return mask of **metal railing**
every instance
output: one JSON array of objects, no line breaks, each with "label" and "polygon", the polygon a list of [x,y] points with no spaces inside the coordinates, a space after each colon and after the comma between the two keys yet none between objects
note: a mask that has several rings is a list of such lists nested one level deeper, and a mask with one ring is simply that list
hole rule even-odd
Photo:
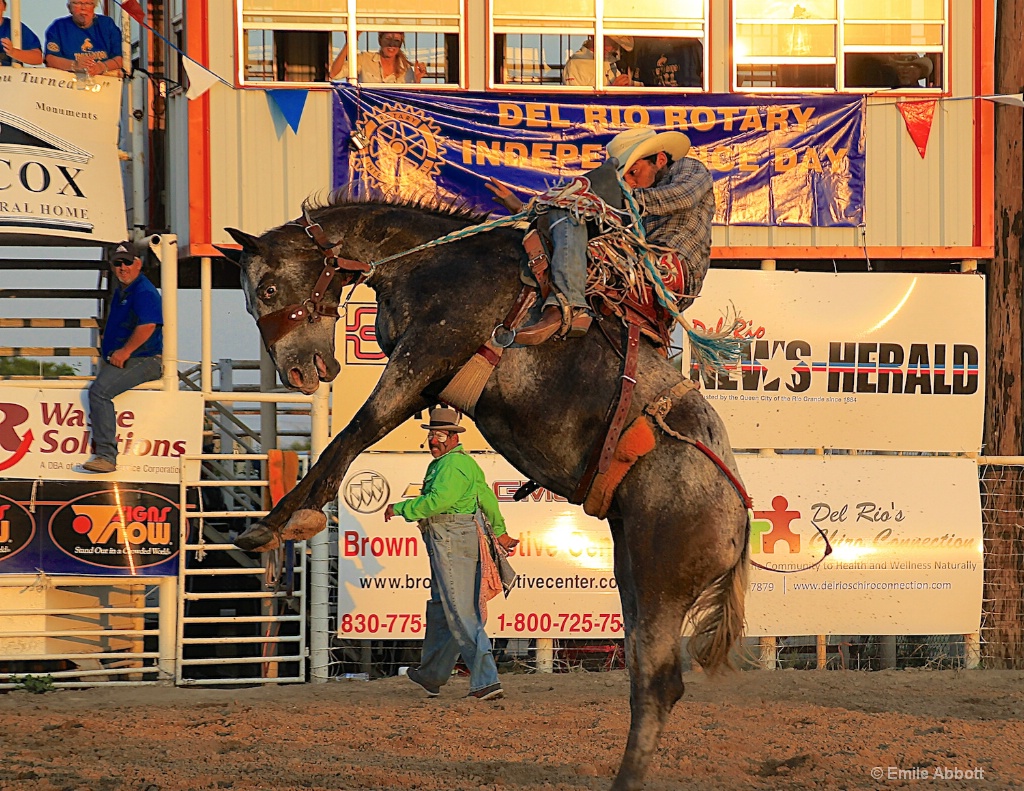
[{"label": "metal railing", "polygon": [[[306,592],[306,542],[287,542],[283,548],[259,556],[236,549],[231,537],[266,512],[247,508],[243,510],[209,507],[203,492],[240,485],[238,480],[206,480],[180,483],[180,535],[181,559],[179,564],[175,682],[180,685],[221,685],[305,682],[307,597]],[[204,454],[182,458],[198,460],[209,470],[208,462],[266,461],[267,454]],[[268,488],[268,480],[246,480],[244,485],[258,491]],[[190,491],[199,493],[197,508],[187,509]]]}]

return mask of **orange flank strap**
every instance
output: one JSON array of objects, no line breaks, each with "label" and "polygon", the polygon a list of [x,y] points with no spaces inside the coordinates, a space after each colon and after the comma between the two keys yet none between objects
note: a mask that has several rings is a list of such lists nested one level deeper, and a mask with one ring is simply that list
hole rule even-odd
[{"label": "orange flank strap", "polygon": [[598,473],[584,503],[584,509],[587,514],[600,518],[604,518],[610,506],[614,494],[618,486],[638,459],[655,448],[655,436],[649,419],[641,414],[621,436],[606,472]]}]

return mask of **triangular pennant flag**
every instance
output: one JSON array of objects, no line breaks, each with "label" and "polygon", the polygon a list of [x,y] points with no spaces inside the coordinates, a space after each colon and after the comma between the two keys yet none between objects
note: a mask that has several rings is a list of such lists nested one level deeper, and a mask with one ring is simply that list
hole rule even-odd
[{"label": "triangular pennant flag", "polygon": [[1019,107],[1024,107],[1024,93],[1020,93],[1016,94],[988,95],[980,97],[980,98],[992,101],[998,103],[1006,104]]},{"label": "triangular pennant flag", "polygon": [[936,99],[927,101],[901,102],[895,104],[904,118],[906,127],[922,158],[925,157],[926,150],[936,104]]},{"label": "triangular pennant flag", "polygon": [[120,4],[124,11],[141,25],[144,24],[144,11],[138,0],[124,0]]},{"label": "triangular pennant flag", "polygon": [[278,89],[265,91],[278,108],[293,132],[297,134],[308,92],[304,89]]},{"label": "triangular pennant flag", "polygon": [[188,86],[186,95],[189,100],[197,99],[207,92],[220,78],[187,56],[183,56],[182,65],[188,79]]}]

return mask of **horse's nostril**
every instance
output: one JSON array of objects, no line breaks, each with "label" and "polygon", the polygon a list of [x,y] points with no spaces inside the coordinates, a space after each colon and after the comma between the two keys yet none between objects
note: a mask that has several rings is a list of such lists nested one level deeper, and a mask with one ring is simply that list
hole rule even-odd
[{"label": "horse's nostril", "polygon": [[288,373],[288,379],[290,384],[294,387],[301,388],[303,384],[303,377],[300,368],[291,368]]}]

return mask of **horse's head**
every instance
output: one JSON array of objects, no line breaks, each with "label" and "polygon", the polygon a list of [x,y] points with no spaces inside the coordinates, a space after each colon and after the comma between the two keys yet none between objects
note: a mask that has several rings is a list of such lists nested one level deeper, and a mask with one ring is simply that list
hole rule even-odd
[{"label": "horse's head", "polygon": [[232,228],[225,229],[243,249],[217,248],[241,268],[241,283],[246,299],[247,309],[256,321],[265,345],[276,365],[282,380],[291,387],[307,394],[315,392],[320,382],[333,380],[341,370],[334,353],[335,324],[337,320],[338,289],[331,287],[333,279],[352,280],[355,274],[325,266],[325,254],[300,225],[288,224],[257,237]]}]

